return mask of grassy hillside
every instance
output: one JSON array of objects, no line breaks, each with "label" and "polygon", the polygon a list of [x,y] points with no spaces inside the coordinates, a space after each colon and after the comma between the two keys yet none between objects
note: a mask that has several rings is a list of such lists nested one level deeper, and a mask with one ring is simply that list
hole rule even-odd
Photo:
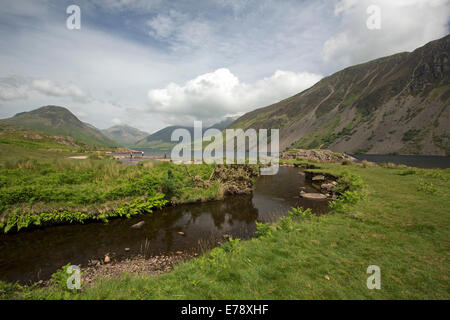
[{"label": "grassy hillside", "polygon": [[273,105],[247,113],[232,124],[232,128],[280,128],[280,147],[284,149],[295,147],[305,149],[322,148],[340,152],[386,154],[390,153],[407,154],[450,155],[450,75],[450,35],[429,43],[411,53],[401,53],[347,68],[323,79],[312,87],[294,96]]},{"label": "grassy hillside", "polygon": [[[101,280],[77,293],[65,291],[56,285],[49,288],[33,289],[3,284],[3,297],[37,299],[280,299],[449,299],[448,272],[449,259],[450,201],[447,189],[450,178],[449,170],[429,170],[409,169],[391,165],[383,167],[362,165],[321,164],[313,163],[320,166],[316,171],[341,175],[346,171],[361,178],[365,186],[354,190],[356,198],[350,196],[334,202],[331,213],[317,217],[296,209],[289,218],[283,218],[274,226],[262,225],[258,227],[259,237],[248,241],[233,239],[199,258],[179,265],[171,273],[155,276],[139,276],[124,274],[121,278]],[[366,285],[368,276],[366,272],[368,265],[378,265],[381,271],[381,290],[369,290]]]},{"label": "grassy hillside", "polygon": [[99,130],[92,126],[81,121],[66,108],[55,106],[47,106],[28,112],[17,113],[14,117],[0,120],[0,124],[7,124],[15,126],[19,126],[27,129],[44,132],[49,134],[61,136],[69,136],[81,142],[92,145],[112,147],[119,145],[107,137]]}]

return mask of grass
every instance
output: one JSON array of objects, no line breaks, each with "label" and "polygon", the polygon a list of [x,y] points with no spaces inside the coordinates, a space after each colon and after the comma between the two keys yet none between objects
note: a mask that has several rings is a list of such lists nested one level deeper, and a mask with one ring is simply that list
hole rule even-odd
[{"label": "grass", "polygon": [[[312,170],[346,176],[347,183],[352,186],[357,185],[362,199],[348,201],[344,210],[334,210],[328,215],[312,216],[301,210],[281,220],[275,226],[259,225],[259,237],[246,241],[233,240],[196,259],[178,265],[172,272],[157,276],[140,276],[125,274],[121,278],[99,280],[92,286],[75,293],[62,290],[57,286],[46,288],[22,288],[15,285],[3,284],[0,288],[4,298],[47,299],[449,299],[449,263],[450,197],[448,193],[450,170],[426,170],[418,169],[406,172],[405,168],[396,166],[365,166],[353,164],[346,165],[327,163],[316,164],[322,168]],[[368,265],[378,265],[381,270],[381,290],[370,290],[365,286],[368,276],[366,272]],[[427,189],[434,192],[424,192],[420,187]]]},{"label": "grass", "polygon": [[[151,162],[141,163],[136,166],[127,166],[113,159],[104,152],[110,149],[93,148],[83,144],[74,146],[66,145],[67,141],[40,133],[27,131],[2,126],[0,148],[0,230],[7,232],[23,229],[29,227],[65,223],[82,223],[89,220],[105,220],[117,216],[127,216],[144,213],[154,207],[159,208],[167,202],[175,204],[180,203],[221,199],[224,192],[221,181],[208,181],[215,167],[207,164],[187,166],[180,166],[165,162]],[[87,159],[71,159],[70,156],[85,155]]]}]

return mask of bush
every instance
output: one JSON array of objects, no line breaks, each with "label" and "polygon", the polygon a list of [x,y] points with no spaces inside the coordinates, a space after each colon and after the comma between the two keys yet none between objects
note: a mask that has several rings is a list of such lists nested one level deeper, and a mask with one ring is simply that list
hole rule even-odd
[{"label": "bush", "polygon": [[432,182],[428,182],[420,181],[418,185],[417,190],[420,191],[430,194],[435,194],[437,193],[437,189]]},{"label": "bush", "polygon": [[278,230],[282,230],[288,232],[290,232],[294,230],[293,222],[292,218],[289,216],[281,217],[278,222],[277,228]]},{"label": "bush", "polygon": [[311,209],[309,208],[305,210],[301,207],[296,207],[298,208],[291,208],[291,210],[289,212],[289,216],[293,218],[294,219],[304,218],[308,218],[311,217],[312,213]]},{"label": "bush", "polygon": [[256,236],[259,237],[270,237],[272,234],[272,227],[270,224],[266,223],[264,223],[256,222],[257,231],[256,232]]},{"label": "bush", "polygon": [[240,243],[240,239],[238,238],[234,239],[231,237],[230,237],[228,242],[226,242],[222,245],[222,249],[226,252],[230,252],[239,253],[241,249]]},{"label": "bush", "polygon": [[351,173],[347,171],[344,171],[339,177],[337,182],[339,183],[332,190],[338,194],[342,194],[347,191],[352,191],[361,190],[364,186],[363,182],[360,176]]},{"label": "bush", "polygon": [[329,207],[332,212],[337,213],[345,213],[349,211],[351,206],[355,204],[360,200],[361,200],[365,198],[365,194],[361,192],[357,191],[345,191],[339,198],[329,203]]},{"label": "bush", "polygon": [[[71,275],[67,272],[68,268],[72,265],[69,262],[68,264],[64,266],[58,270],[53,274],[52,274],[50,282],[54,285],[60,290],[67,291],[71,291],[67,286],[67,281]],[[72,290],[76,291],[76,288]]]}]

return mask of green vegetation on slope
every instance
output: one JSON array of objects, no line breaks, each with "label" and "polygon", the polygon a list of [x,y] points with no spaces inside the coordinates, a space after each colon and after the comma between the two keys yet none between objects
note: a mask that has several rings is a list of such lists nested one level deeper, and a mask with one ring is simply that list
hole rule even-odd
[{"label": "green vegetation on slope", "polygon": [[71,137],[81,142],[92,145],[114,147],[118,145],[118,144],[107,137],[99,130],[92,126],[81,121],[67,109],[63,107],[53,106],[45,106],[29,112],[24,112],[16,114],[14,117],[0,120],[0,124],[6,124],[32,130],[39,131],[54,135]]},{"label": "green vegetation on slope", "polygon": [[[280,129],[280,147],[283,151],[292,146],[299,148],[323,148],[341,152],[351,152],[355,150],[379,154],[397,153],[402,154],[421,154],[448,155],[449,145],[448,140],[434,139],[432,137],[450,133],[448,125],[450,114],[447,107],[450,94],[450,79],[448,54],[450,42],[450,34],[440,39],[431,42],[411,52],[392,55],[349,67],[322,79],[309,89],[274,104],[248,112],[231,124],[231,128]],[[412,140],[405,141],[402,136],[410,130],[417,130],[424,133],[419,142]],[[388,134],[395,129],[398,134]],[[334,120],[340,118],[337,127]],[[422,72],[414,72],[414,70],[425,70]]]},{"label": "green vegetation on slope", "polygon": [[[198,258],[179,265],[170,273],[157,276],[138,276],[126,274],[117,279],[104,279],[79,292],[67,292],[56,287],[44,288],[25,288],[11,284],[3,284],[0,288],[4,298],[53,299],[287,299],[449,299],[448,271],[449,259],[450,197],[447,190],[450,177],[450,170],[431,170],[409,169],[391,165],[382,166],[327,164],[313,164],[321,166],[315,171],[343,175],[347,186],[360,186],[360,176],[365,186],[362,193],[358,189],[342,191],[346,196],[341,198],[340,205],[335,202],[329,215],[313,216],[302,210],[293,210],[289,217],[282,218],[275,226],[261,224],[257,227],[259,237],[248,241],[234,239]],[[365,286],[368,276],[366,272],[368,265],[378,265],[381,269],[381,290],[370,290]]]}]

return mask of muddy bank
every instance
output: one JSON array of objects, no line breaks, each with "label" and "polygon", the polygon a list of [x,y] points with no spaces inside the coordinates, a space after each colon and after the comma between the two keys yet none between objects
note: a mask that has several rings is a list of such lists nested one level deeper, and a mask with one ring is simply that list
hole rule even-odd
[{"label": "muddy bank", "polygon": [[[106,278],[115,278],[120,277],[123,273],[127,273],[141,275],[155,275],[170,272],[176,264],[186,261],[194,257],[198,256],[198,254],[179,253],[178,255],[162,255],[147,257],[141,255],[123,260],[119,261],[114,260],[108,263],[97,261],[91,261],[89,266],[81,269],[82,277],[81,275],[82,288],[90,285],[99,279]],[[51,283],[47,282],[48,286]]]}]

